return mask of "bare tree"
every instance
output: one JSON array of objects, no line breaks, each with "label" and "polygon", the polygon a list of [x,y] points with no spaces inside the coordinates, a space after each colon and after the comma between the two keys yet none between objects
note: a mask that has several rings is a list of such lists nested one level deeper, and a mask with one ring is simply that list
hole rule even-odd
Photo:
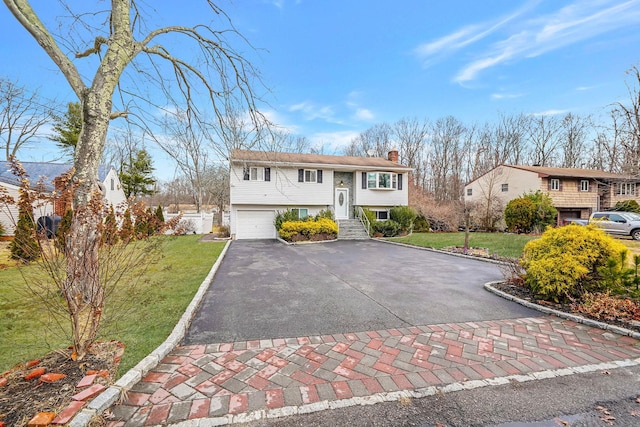
[{"label": "bare tree", "polygon": [[5,160],[16,157],[20,148],[24,146],[31,140],[41,136],[40,131],[43,125],[49,122],[52,117],[52,109],[41,100],[37,91],[30,92],[25,88],[7,79],[0,78],[0,143],[4,150]]},{"label": "bare tree", "polygon": [[399,159],[401,163],[414,169],[413,175],[415,182],[422,183],[426,177],[423,160],[428,140],[429,132],[429,124],[426,120],[420,121],[416,118],[403,118],[396,122],[392,127],[395,145],[399,152]]},{"label": "bare tree", "polygon": [[[101,198],[101,189],[98,180],[98,167],[105,143],[110,121],[117,118],[152,115],[157,111],[159,99],[182,100],[177,102],[191,119],[198,120],[198,101],[205,97],[211,109],[220,117],[220,101],[231,96],[242,101],[248,116],[257,123],[261,122],[253,91],[254,69],[230,44],[230,39],[239,35],[222,9],[210,2],[211,15],[222,28],[214,28],[210,25],[172,26],[147,30],[151,27],[144,17],[142,3],[134,0],[112,0],[106,10],[75,12],[69,4],[60,4],[68,20],[60,19],[46,25],[27,0],[2,0],[10,12],[29,33],[57,66],[82,105],[82,130],[74,152],[73,197],[74,215],[66,243],[66,277],[62,292],[67,302],[74,334],[74,349],[78,357],[82,358],[97,335],[104,307],[105,290],[100,278],[99,250],[101,214],[91,207],[92,200]],[[154,85],[161,91],[162,97],[146,91],[134,82]],[[41,5],[50,11],[52,4]],[[83,63],[82,74],[77,67]]]},{"label": "bare tree", "polygon": [[527,134],[531,147],[531,159],[532,163],[542,166],[554,166],[557,157],[561,139],[561,135],[560,131],[561,123],[557,116],[545,115],[532,116],[527,130]]},{"label": "bare tree", "polygon": [[165,136],[155,138],[158,145],[175,161],[180,172],[190,183],[194,201],[197,212],[201,212],[206,185],[205,174],[210,156],[210,145],[204,134],[190,121],[184,111],[166,116],[163,125]]},{"label": "bare tree", "polygon": [[354,156],[385,157],[392,147],[393,143],[393,131],[390,125],[386,123],[377,124],[361,133],[351,141],[350,145],[345,150],[345,155]]},{"label": "bare tree", "polygon": [[585,166],[585,158],[587,151],[587,147],[586,138],[589,125],[589,120],[585,118],[568,113],[562,120],[561,127],[561,138],[562,160],[561,167],[572,168],[580,168]]},{"label": "bare tree", "polygon": [[429,190],[438,201],[453,200],[459,200],[462,195],[462,184],[461,167],[466,151],[464,135],[466,131],[465,126],[453,116],[447,116],[436,121],[432,127],[431,147],[428,158],[431,175]]},{"label": "bare tree", "polygon": [[623,172],[636,175],[640,173],[640,70],[636,65],[627,71],[627,75],[631,76],[632,83],[627,82],[627,86],[629,97],[629,105],[618,101],[611,113],[617,117],[616,125],[616,130],[618,134],[619,140],[623,147],[625,156],[623,167]]}]

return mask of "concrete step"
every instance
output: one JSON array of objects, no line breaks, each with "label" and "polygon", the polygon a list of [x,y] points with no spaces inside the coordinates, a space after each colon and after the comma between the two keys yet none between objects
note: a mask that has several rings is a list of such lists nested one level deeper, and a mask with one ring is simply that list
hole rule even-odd
[{"label": "concrete step", "polygon": [[338,239],[343,240],[364,240],[370,238],[359,219],[352,219],[350,220],[339,220],[338,222],[339,228]]}]

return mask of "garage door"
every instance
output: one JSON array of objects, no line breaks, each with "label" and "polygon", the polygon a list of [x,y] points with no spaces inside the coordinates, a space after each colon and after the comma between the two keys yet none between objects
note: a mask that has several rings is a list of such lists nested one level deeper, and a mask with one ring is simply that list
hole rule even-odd
[{"label": "garage door", "polygon": [[239,210],[237,213],[236,239],[276,239],[276,233],[274,224],[275,212],[270,210]]}]

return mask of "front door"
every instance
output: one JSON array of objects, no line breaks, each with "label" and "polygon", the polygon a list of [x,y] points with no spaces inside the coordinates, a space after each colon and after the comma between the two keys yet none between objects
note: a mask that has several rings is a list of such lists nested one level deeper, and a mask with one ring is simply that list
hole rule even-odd
[{"label": "front door", "polygon": [[348,194],[349,190],[346,188],[335,188],[335,194],[334,207],[336,219],[349,219],[349,203]]}]

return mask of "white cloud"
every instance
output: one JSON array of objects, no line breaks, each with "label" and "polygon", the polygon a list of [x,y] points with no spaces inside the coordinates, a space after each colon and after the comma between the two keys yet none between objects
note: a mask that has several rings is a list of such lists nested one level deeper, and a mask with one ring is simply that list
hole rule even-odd
[{"label": "white cloud", "polygon": [[359,120],[373,120],[375,116],[374,115],[369,109],[363,108],[356,108],[355,118]]},{"label": "white cloud", "polygon": [[566,109],[562,110],[556,109],[551,109],[549,110],[543,111],[541,112],[531,113],[532,116],[542,116],[561,115],[566,114],[570,112],[571,111]]},{"label": "white cloud", "polygon": [[506,93],[502,92],[504,93],[495,93],[491,95],[491,98],[494,99],[498,100],[505,99],[513,99],[518,98],[523,96],[523,94],[519,93]]},{"label": "white cloud", "polygon": [[437,59],[454,53],[459,50],[477,42],[491,35],[538,3],[538,0],[527,3],[521,8],[509,15],[494,21],[478,24],[469,25],[431,42],[420,45],[414,49],[414,53],[422,60],[425,67]]},{"label": "white cloud", "polygon": [[326,152],[339,152],[349,145],[351,141],[359,135],[359,132],[353,131],[337,131],[335,132],[321,132],[310,135],[309,138],[314,144],[323,146]]},{"label": "white cloud", "polygon": [[326,121],[332,123],[341,123],[341,121],[335,118],[335,112],[333,106],[320,106],[308,101],[307,101],[290,106],[288,110],[291,112],[298,112],[303,114],[305,120],[310,121],[318,119]]},{"label": "white cloud", "polygon": [[640,0],[574,0],[574,2],[544,15],[534,15],[530,13],[539,2],[530,2],[512,14],[497,21],[465,26],[439,39],[416,48],[416,54],[426,63],[441,55],[450,54],[482,40],[491,35],[498,39],[480,50],[475,59],[463,66],[453,79],[457,84],[475,80],[482,71],[510,62],[539,56],[552,51],[588,40],[605,33],[626,28],[635,29],[640,21]]}]

